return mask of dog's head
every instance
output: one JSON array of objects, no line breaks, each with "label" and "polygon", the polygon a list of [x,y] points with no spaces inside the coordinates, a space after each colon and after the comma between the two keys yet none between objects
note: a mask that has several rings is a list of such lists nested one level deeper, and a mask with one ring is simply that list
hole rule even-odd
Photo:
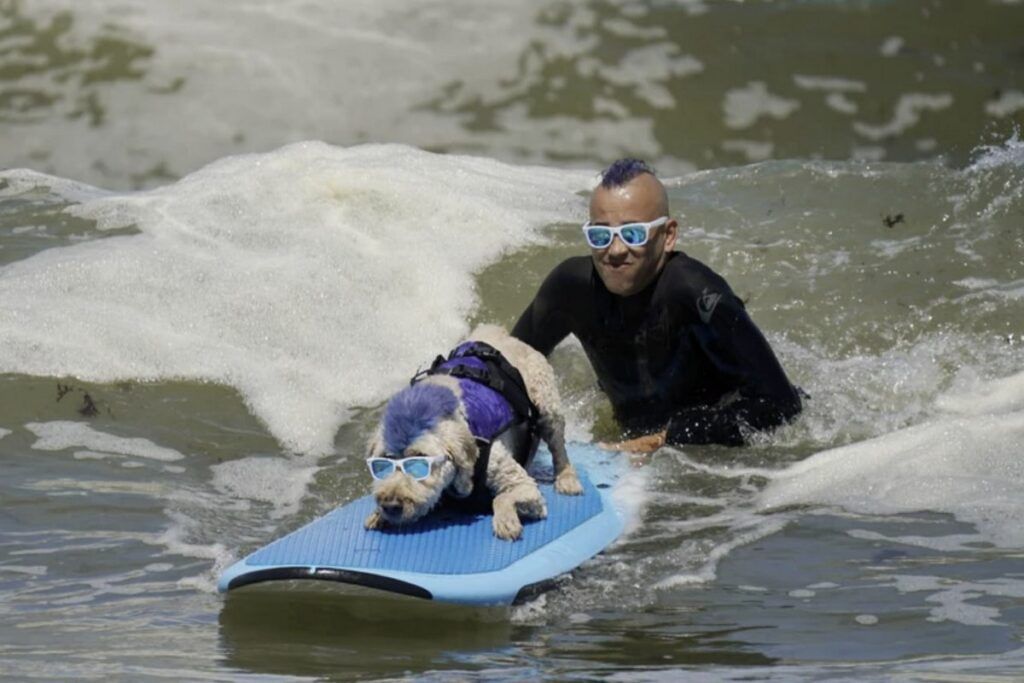
[{"label": "dog's head", "polygon": [[433,508],[446,488],[450,487],[456,496],[463,497],[471,493],[474,466],[478,456],[478,448],[468,425],[457,382],[450,377],[434,376],[398,392],[387,404],[381,423],[369,444],[368,457],[398,459],[425,456],[431,460],[429,475],[422,479],[417,479],[396,467],[390,475],[374,482],[374,493],[381,516],[391,524],[404,524],[417,520]]}]

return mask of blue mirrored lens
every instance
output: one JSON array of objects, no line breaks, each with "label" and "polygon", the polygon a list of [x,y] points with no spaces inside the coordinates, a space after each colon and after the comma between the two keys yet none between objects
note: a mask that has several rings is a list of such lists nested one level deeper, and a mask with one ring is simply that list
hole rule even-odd
[{"label": "blue mirrored lens", "polygon": [[611,230],[605,227],[592,227],[587,229],[587,237],[591,246],[598,248],[604,247],[610,244],[612,240],[612,234]]},{"label": "blue mirrored lens", "polygon": [[385,459],[372,459],[370,463],[371,470],[374,476],[378,478],[384,478],[390,475],[396,467],[392,461]]},{"label": "blue mirrored lens", "polygon": [[415,479],[423,479],[430,475],[430,462],[425,458],[411,458],[405,460],[403,466],[405,472]]},{"label": "blue mirrored lens", "polygon": [[647,237],[647,230],[645,226],[639,225],[629,225],[620,227],[620,235],[624,242],[629,245],[639,245],[645,242]]}]

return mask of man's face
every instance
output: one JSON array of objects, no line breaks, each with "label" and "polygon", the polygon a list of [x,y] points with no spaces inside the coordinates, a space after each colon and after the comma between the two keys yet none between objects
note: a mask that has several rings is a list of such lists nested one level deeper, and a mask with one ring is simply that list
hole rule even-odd
[{"label": "man's face", "polygon": [[[670,220],[665,224],[651,231],[646,243],[638,247],[629,247],[617,235],[608,247],[601,249],[591,249],[593,261],[600,277],[609,291],[620,296],[630,296],[643,290],[659,273],[675,243],[677,230],[677,221]],[[590,204],[590,223],[615,227],[628,223],[648,222],[667,215],[667,203],[663,185],[651,174],[641,174],[623,186],[611,188],[599,187],[593,193]]]}]

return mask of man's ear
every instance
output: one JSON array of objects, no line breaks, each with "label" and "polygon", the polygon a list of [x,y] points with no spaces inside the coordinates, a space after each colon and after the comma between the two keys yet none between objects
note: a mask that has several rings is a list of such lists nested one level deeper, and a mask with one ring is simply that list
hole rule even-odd
[{"label": "man's ear", "polygon": [[678,222],[674,219],[670,218],[668,222],[663,227],[665,239],[664,246],[664,251],[671,251],[674,249],[678,235]]}]

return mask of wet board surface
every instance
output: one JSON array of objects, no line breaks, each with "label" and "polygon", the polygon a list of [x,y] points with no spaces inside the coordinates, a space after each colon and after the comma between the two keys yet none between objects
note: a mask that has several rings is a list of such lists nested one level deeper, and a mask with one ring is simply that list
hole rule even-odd
[{"label": "wet board surface", "polygon": [[[445,510],[436,511],[410,526],[368,532],[362,525],[375,506],[372,496],[364,496],[259,549],[223,572],[217,587],[223,592],[267,581],[322,580],[346,583],[439,601],[484,605],[513,604],[549,587],[553,580],[579,566],[611,544],[623,532],[624,515],[611,496],[613,484],[626,466],[624,457],[590,445],[571,443],[567,447],[584,489],[583,495],[569,496],[555,493],[549,468],[539,468],[535,474],[548,506],[548,519],[524,522],[522,539],[512,542],[497,539],[493,534],[491,516]],[[543,448],[536,458],[541,463],[550,459]]]}]

